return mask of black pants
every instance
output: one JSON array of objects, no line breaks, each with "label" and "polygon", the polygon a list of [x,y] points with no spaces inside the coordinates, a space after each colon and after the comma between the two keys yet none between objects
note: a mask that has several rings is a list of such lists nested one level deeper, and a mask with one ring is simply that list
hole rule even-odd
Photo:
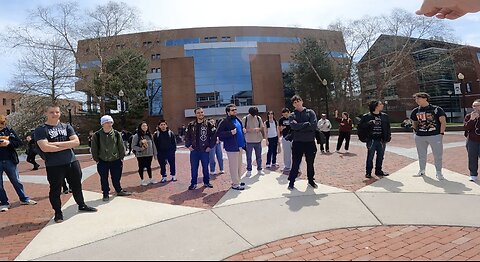
[{"label": "black pants", "polygon": [[139,157],[137,158],[139,170],[138,171],[141,179],[143,180],[144,178],[144,171],[146,168],[147,172],[147,173],[150,179],[152,179],[152,170],[151,166],[152,164],[153,156],[149,156],[151,157]]},{"label": "black pants", "polygon": [[323,132],[322,130],[323,135],[324,133],[325,139],[325,147],[324,144],[320,144],[321,148],[321,151],[325,151],[326,148],[326,151],[329,151],[329,145],[330,133],[331,133],[330,131],[326,132]]},{"label": "black pants", "polygon": [[289,179],[291,183],[295,183],[294,182],[298,175],[301,162],[304,155],[306,159],[307,165],[307,176],[309,181],[313,181],[315,176],[314,165],[314,161],[316,156],[317,150],[316,145],[314,141],[310,142],[296,142],[294,141],[292,145],[292,153],[293,159],[292,170],[291,168]]},{"label": "black pants", "polygon": [[161,174],[163,178],[167,177],[166,172],[166,166],[167,160],[170,167],[170,175],[175,177],[176,173],[175,154],[175,153],[174,149],[170,151],[165,151],[167,152],[162,151],[158,151],[158,153],[157,158],[160,166],[161,172]]},{"label": "black pants", "polygon": [[28,154],[27,157],[26,161],[29,163],[31,163],[31,164],[35,166],[33,167],[37,167],[40,165],[36,162],[35,158],[37,154]]},{"label": "black pants", "polygon": [[337,151],[341,149],[344,139],[345,141],[345,150],[347,150],[348,152],[349,149],[351,134],[350,132],[340,132],[339,135],[337,146],[336,151],[337,149]]},{"label": "black pants", "polygon": [[80,206],[84,206],[85,204],[82,189],[81,181],[82,177],[82,173],[80,165],[78,161],[73,162],[73,163],[66,165],[50,167],[46,167],[47,176],[50,186],[49,198],[52,206],[56,213],[61,213],[61,200],[60,196],[62,192],[62,184],[64,183],[65,177],[68,182],[70,186],[76,203]]},{"label": "black pants", "polygon": [[108,196],[110,190],[108,178],[110,173],[113,186],[116,192],[118,193],[122,191],[122,188],[120,184],[123,168],[123,164],[122,160],[119,160],[108,162],[100,160],[97,166],[97,170],[100,176],[101,181],[101,185],[102,191],[104,196]]},{"label": "black pants", "polygon": [[277,162],[278,143],[278,137],[273,137],[275,138],[268,138],[269,143],[268,148],[267,156],[267,160],[266,164],[268,165],[272,164],[276,164]]}]

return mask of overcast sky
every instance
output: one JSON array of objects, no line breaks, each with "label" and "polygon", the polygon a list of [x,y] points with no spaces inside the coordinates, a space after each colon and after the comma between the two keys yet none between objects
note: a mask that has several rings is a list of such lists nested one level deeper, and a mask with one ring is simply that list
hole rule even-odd
[{"label": "overcast sky", "polygon": [[[137,0],[133,1],[123,1],[133,6],[137,7],[143,22],[149,30],[160,29],[171,29],[197,27],[224,26],[294,26],[306,28],[326,28],[331,22],[341,19],[354,19],[369,15],[373,16],[390,13],[393,8],[402,8],[413,13],[419,8],[422,0],[297,0],[293,1],[277,0],[245,0],[239,1],[217,0]],[[13,26],[25,22],[28,11],[40,5],[45,6],[60,2],[59,0],[26,0],[20,1],[0,0],[0,31],[7,26]],[[480,46],[480,14],[470,14],[458,20],[446,22],[453,28],[461,43]],[[18,59],[18,53],[3,49],[0,53],[0,89],[5,89],[15,69],[14,65]],[[83,0],[80,7],[92,9],[97,5],[107,3],[107,0]]]}]

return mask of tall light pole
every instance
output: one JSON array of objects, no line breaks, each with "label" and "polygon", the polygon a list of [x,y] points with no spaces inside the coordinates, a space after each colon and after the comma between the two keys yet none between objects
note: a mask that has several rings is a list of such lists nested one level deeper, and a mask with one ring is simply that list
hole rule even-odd
[{"label": "tall light pole", "polygon": [[326,110],[327,120],[329,117],[329,112],[328,99],[329,95],[328,97],[329,90],[327,86],[328,85],[328,81],[325,79],[323,79],[322,83],[325,87],[326,91],[325,92],[325,96]]},{"label": "tall light pole", "polygon": [[461,73],[459,73],[457,77],[461,82],[462,99],[464,116],[465,117],[467,113],[466,112],[466,99],[465,95],[466,91],[466,86],[464,89],[464,82],[465,76]]},{"label": "tall light pole", "polygon": [[124,102],[123,100],[124,94],[123,90],[120,90],[118,94],[120,98],[121,108],[121,115],[122,127],[124,130],[125,126],[125,119],[124,106]]},{"label": "tall light pole", "polygon": [[453,123],[453,111],[452,98],[453,92],[452,90],[448,90],[447,92],[449,96],[450,108],[450,123]]},{"label": "tall light pole", "polygon": [[71,112],[73,107],[72,107],[71,103],[68,103],[68,105],[66,107],[68,111],[69,115],[69,124],[72,125],[72,114]]},{"label": "tall light pole", "polygon": [[389,101],[386,101],[384,102],[385,106],[385,113],[389,114],[388,113],[388,105]]}]

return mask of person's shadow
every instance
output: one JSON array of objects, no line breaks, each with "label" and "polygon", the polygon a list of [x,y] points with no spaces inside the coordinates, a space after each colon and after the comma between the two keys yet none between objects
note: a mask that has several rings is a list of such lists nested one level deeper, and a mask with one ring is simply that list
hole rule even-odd
[{"label": "person's shadow", "polygon": [[289,194],[284,194],[284,196],[288,199],[286,203],[291,211],[293,212],[297,212],[304,208],[304,207],[308,207],[319,206],[319,200],[320,200],[328,195],[324,194],[316,194],[314,190],[314,189],[309,186],[308,186],[306,191],[307,195],[298,196],[294,196],[292,195],[296,190],[298,193],[298,189],[294,188],[294,190]]},{"label": "person's shadow", "polygon": [[203,198],[207,196],[207,193],[204,192],[205,188],[205,187],[202,186],[194,190],[189,190],[173,195],[172,195],[168,198],[173,201],[172,205],[181,205],[185,203],[183,202],[190,200],[194,200]]},{"label": "person's shadow", "polygon": [[[96,214],[92,212],[79,212],[78,210],[78,206],[75,202],[75,204],[71,205],[62,211],[64,216],[64,220],[66,221],[75,216],[80,215],[87,215]],[[86,202],[86,206],[87,205],[91,207],[99,208],[100,206],[108,204],[110,202],[105,202],[101,200],[103,199],[97,199],[99,200],[95,200]],[[101,210],[100,210],[96,212],[101,212]]]},{"label": "person's shadow", "polygon": [[395,181],[390,179],[386,177],[383,178],[379,179],[371,184],[370,185],[370,186],[380,188],[382,188],[390,192],[394,193],[401,192],[401,187],[405,185],[401,182]]},{"label": "person's shadow", "polygon": [[423,176],[423,180],[427,183],[436,187],[442,189],[446,192],[444,193],[453,194],[463,194],[469,191],[472,191],[472,189],[468,188],[463,184],[458,182],[450,181],[446,179],[445,179],[441,181],[436,180],[427,176]]}]

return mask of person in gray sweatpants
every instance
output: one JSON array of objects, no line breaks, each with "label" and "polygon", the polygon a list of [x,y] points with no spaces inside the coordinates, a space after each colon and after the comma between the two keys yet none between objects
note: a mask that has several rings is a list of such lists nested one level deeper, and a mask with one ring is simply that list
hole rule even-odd
[{"label": "person in gray sweatpants", "polygon": [[411,118],[413,121],[413,128],[415,135],[415,141],[419,159],[420,171],[416,176],[425,176],[428,148],[430,144],[434,156],[436,171],[436,176],[439,181],[444,179],[442,172],[443,150],[443,138],[446,128],[446,115],[443,109],[437,106],[432,105],[429,103],[430,97],[427,93],[416,93],[415,98],[416,102],[419,106],[412,111]]},{"label": "person in gray sweatpants", "polygon": [[470,173],[470,182],[477,182],[478,176],[478,163],[480,155],[480,99],[476,99],[473,104],[473,112],[465,116],[464,126],[467,133],[467,139],[468,137],[466,148],[467,146],[468,160],[468,165]]},{"label": "person in gray sweatpants", "polygon": [[284,169],[282,170],[284,173],[288,173],[291,171],[292,163],[292,141],[288,141],[287,139],[289,134],[291,130],[289,117],[290,115],[290,111],[287,107],[282,110],[282,118],[279,119],[279,127],[282,137],[281,141],[282,143],[284,162]]}]

